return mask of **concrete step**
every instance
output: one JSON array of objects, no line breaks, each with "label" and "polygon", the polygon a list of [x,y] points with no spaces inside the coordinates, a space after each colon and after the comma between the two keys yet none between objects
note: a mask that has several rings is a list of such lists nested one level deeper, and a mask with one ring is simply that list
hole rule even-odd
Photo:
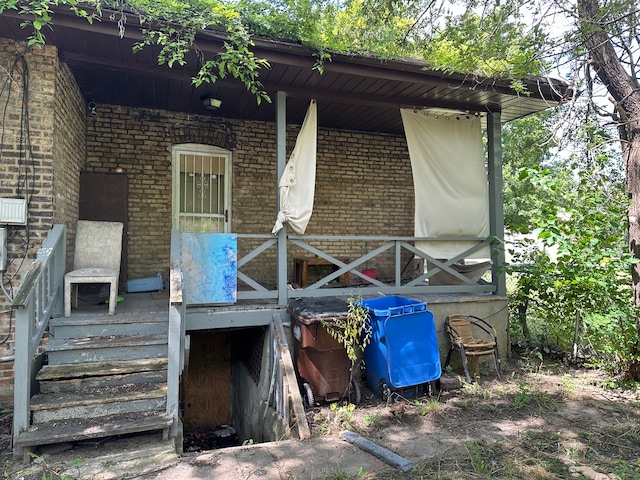
[{"label": "concrete step", "polygon": [[150,313],[148,314],[124,315],[98,315],[79,317],[62,317],[51,319],[49,323],[49,330],[51,337],[58,339],[67,338],[76,338],[136,335],[166,335],[168,330],[168,314]]},{"label": "concrete step", "polygon": [[173,417],[163,412],[147,412],[143,413],[111,415],[97,419],[77,419],[45,423],[31,426],[28,430],[20,434],[16,442],[16,447],[25,447],[45,445],[68,442],[74,442],[94,438],[98,438],[167,429],[173,423]]},{"label": "concrete step", "polygon": [[168,356],[167,336],[163,335],[128,336],[114,336],[68,339],[52,339],[45,345],[44,350],[47,355],[49,365],[56,365],[76,363],[114,361],[128,359],[162,358]]},{"label": "concrete step", "polygon": [[151,384],[135,385],[126,385],[102,388],[88,389],[82,392],[70,393],[54,393],[34,395],[31,400],[32,422],[34,424],[62,421],[73,419],[82,419],[95,418],[119,414],[135,413],[155,411],[164,411],[166,404],[166,397],[167,389],[166,385]]},{"label": "concrete step", "polygon": [[[68,468],[61,473],[61,478],[92,479],[118,479],[151,478],[150,474],[178,464],[180,460],[177,454],[174,441],[149,438],[145,438],[137,445],[124,445],[116,452],[107,453],[103,451],[104,445],[100,450],[101,456],[83,456],[80,461],[72,462],[66,461]],[[119,447],[116,445],[106,447],[113,449]],[[59,455],[64,459],[64,454]],[[91,454],[91,450],[85,452]]]}]

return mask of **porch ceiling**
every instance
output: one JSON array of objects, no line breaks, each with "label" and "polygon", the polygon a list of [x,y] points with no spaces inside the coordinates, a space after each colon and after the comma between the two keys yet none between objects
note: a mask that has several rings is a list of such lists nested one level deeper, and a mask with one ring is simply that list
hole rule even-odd
[{"label": "porch ceiling", "polygon": [[[501,112],[501,121],[506,122],[555,105],[566,92],[566,85],[546,79],[533,79],[527,84],[531,92],[530,96],[518,95],[504,82],[485,80],[424,70],[417,61],[383,61],[367,57],[336,55],[324,65],[325,71],[322,75],[313,70],[314,59],[312,50],[295,44],[256,38],[255,54],[269,61],[271,68],[262,72],[260,78],[273,100],[278,89],[287,93],[287,122],[301,124],[310,98],[317,98],[319,124],[323,127],[398,134],[403,132],[399,107],[448,109],[474,113]],[[92,25],[69,14],[57,13],[54,18],[54,29],[46,33],[48,43],[57,46],[60,58],[70,66],[87,103],[123,105],[211,115],[218,117],[268,121],[275,121],[275,103],[257,105],[254,95],[247,93],[240,82],[232,79],[221,79],[214,85],[193,86],[191,79],[198,69],[195,54],[188,58],[187,66],[157,66],[156,54],[151,48],[134,55],[131,48],[141,37],[139,27],[127,23],[125,38],[120,38],[117,24],[105,14],[103,20]],[[0,17],[0,36],[23,39],[26,33],[20,26],[22,18],[6,11]],[[223,35],[215,31],[198,36],[198,47],[206,53],[221,51]],[[203,108],[200,98],[204,95],[211,95],[222,100],[222,107],[212,112]]]}]

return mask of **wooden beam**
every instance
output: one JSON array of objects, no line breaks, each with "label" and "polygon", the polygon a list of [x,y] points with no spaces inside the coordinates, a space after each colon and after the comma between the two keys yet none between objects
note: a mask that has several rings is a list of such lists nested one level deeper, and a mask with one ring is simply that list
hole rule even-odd
[{"label": "wooden beam", "polygon": [[[499,113],[491,113],[487,119],[488,158],[489,199],[490,207],[490,235],[504,242],[504,198],[502,168],[501,121]],[[504,243],[492,252],[496,255],[493,259],[492,272],[492,277],[496,286],[496,290],[495,294],[501,296],[506,296],[506,278],[503,268],[505,261]]]},{"label": "wooden beam", "polygon": [[[286,93],[278,91],[276,98],[276,149],[277,163],[275,184],[276,192],[276,216],[277,215],[280,209],[280,199],[279,182],[285,170],[286,164]],[[278,301],[279,305],[286,305],[288,301],[287,282],[287,224],[278,232],[277,257],[277,269]],[[276,217],[275,215],[273,219],[275,221]]]},{"label": "wooden beam", "polygon": [[311,432],[306,418],[301,395],[298,388],[298,385],[292,358],[289,350],[288,343],[286,339],[281,317],[279,314],[273,314],[273,323],[279,349],[280,360],[284,369],[285,375],[285,381],[287,382],[291,405],[293,412],[300,440],[310,438]]}]

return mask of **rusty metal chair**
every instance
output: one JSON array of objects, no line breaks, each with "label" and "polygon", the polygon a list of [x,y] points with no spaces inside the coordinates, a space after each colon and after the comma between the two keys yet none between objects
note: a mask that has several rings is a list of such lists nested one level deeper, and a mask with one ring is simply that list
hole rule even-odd
[{"label": "rusty metal chair", "polygon": [[[470,362],[474,376],[479,376],[479,357],[491,355],[493,356],[498,378],[500,378],[500,363],[496,331],[488,322],[476,316],[465,314],[451,314],[445,318],[445,328],[450,340],[450,349],[447,356],[445,364],[445,369],[449,364],[453,350],[459,350],[467,382],[471,384],[471,379],[468,366]],[[475,337],[474,332],[478,332],[482,338]]]}]

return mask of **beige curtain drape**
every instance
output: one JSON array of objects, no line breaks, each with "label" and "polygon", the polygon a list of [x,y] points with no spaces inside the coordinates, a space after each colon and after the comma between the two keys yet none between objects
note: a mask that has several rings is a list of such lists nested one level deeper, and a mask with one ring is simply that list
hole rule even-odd
[{"label": "beige curtain drape", "polygon": [[[412,166],[415,194],[415,237],[485,237],[489,235],[489,214],[488,183],[483,148],[480,118],[464,115],[444,117],[401,108],[402,118]],[[477,243],[460,241],[424,241],[415,246],[434,258],[445,259],[452,258]],[[484,248],[468,258],[490,258],[489,248]]]},{"label": "beige curtain drape", "polygon": [[288,161],[279,183],[280,199],[279,203],[280,209],[272,233],[275,234],[287,223],[296,234],[303,234],[311,217],[314,201],[316,166],[317,136],[317,112],[316,101],[312,100],[307,111],[303,124],[297,138],[296,143]]}]

